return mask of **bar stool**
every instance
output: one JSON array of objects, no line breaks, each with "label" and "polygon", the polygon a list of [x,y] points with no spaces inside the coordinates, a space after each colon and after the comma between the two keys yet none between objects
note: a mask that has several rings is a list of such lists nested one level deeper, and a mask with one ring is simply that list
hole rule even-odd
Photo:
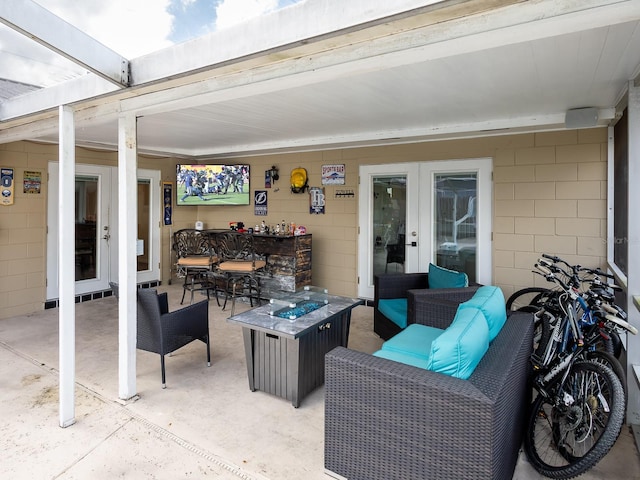
[{"label": "bar stool", "polygon": [[232,300],[231,317],[235,314],[235,301],[238,296],[245,296],[249,298],[252,308],[254,299],[260,304],[260,274],[265,271],[266,261],[257,255],[254,248],[253,235],[231,231],[218,233],[216,239],[219,262],[216,269],[224,277],[226,285],[223,311],[226,307],[227,301],[230,295]]},{"label": "bar stool", "polygon": [[176,264],[179,276],[184,276],[183,295],[180,304],[184,302],[186,291],[190,291],[190,305],[193,301],[195,291],[206,291],[209,300],[211,289],[215,291],[217,302],[217,284],[213,274],[215,266],[218,262],[218,257],[216,253],[215,242],[212,235],[205,231],[193,229],[182,229],[174,232],[173,246],[177,259]]}]

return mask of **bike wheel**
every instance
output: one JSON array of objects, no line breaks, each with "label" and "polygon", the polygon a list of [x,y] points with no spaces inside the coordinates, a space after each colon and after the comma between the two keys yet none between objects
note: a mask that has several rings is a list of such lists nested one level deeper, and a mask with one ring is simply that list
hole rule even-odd
[{"label": "bike wheel", "polygon": [[506,307],[507,311],[518,311],[535,312],[544,300],[546,300],[554,291],[550,289],[542,287],[529,287],[518,290],[511,295],[506,302]]},{"label": "bike wheel", "polygon": [[585,359],[608,366],[619,379],[625,394],[625,405],[628,398],[627,393],[627,389],[626,372],[618,359],[613,355],[607,352],[600,350],[591,350],[585,352]]},{"label": "bike wheel", "polygon": [[624,394],[620,382],[615,374],[607,367],[591,361],[577,361],[573,365],[565,380],[558,379],[552,387],[554,394],[548,397],[539,394],[533,403],[524,442],[525,453],[533,467],[544,476],[556,479],[568,479],[582,474],[599,462],[609,451],[619,436],[624,421],[625,407]]}]

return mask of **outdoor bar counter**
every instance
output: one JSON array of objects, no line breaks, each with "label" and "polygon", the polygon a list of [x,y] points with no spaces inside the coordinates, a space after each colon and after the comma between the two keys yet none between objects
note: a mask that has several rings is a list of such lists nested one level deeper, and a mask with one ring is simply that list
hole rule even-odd
[{"label": "outdoor bar counter", "polygon": [[293,292],[307,285],[311,285],[312,275],[312,235],[308,234],[296,236],[253,234],[256,253],[266,257],[268,275],[261,278],[262,289],[266,291],[282,291]]}]

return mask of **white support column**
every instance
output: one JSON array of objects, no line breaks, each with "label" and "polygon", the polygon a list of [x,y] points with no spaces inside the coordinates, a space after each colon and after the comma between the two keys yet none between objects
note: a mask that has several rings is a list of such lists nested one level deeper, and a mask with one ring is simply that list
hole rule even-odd
[{"label": "white support column", "polygon": [[136,250],[137,228],[137,142],[136,119],[135,114],[128,114],[119,118],[118,133],[119,142],[118,147],[118,181],[119,203],[118,217],[119,231],[119,256],[118,260],[119,282],[119,398],[127,401],[136,395],[136,337],[137,333],[136,312],[136,281],[137,263]]},{"label": "white support column", "polygon": [[[628,202],[628,236],[627,240],[628,258],[627,290],[628,298],[626,307],[630,323],[640,329],[640,312],[633,300],[634,296],[640,295],[640,217],[638,213],[638,205],[640,205],[640,188],[636,187],[640,179],[640,87],[636,86],[635,81],[630,81],[628,97]],[[627,422],[635,426],[633,431],[637,431],[640,424],[640,384],[632,379],[638,380],[632,367],[640,365],[640,335],[628,335],[627,349],[628,361],[627,373],[629,380],[629,395],[627,415]]]},{"label": "white support column", "polygon": [[59,401],[59,427],[66,427],[75,423],[75,241],[75,139],[74,110],[68,106],[59,106],[59,198],[58,207],[59,229],[59,250],[58,254],[59,270]]}]

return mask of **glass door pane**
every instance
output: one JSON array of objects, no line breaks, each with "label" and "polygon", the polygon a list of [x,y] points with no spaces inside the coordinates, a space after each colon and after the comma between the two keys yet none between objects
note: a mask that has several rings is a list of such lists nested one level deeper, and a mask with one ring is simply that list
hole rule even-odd
[{"label": "glass door pane", "polygon": [[434,178],[434,202],[433,239],[434,257],[438,265],[453,270],[466,272],[471,283],[476,281],[477,226],[476,221],[476,202],[478,195],[477,172],[457,173],[435,173]]},{"label": "glass door pane", "polygon": [[375,244],[374,251],[373,275],[389,272],[403,272],[405,261],[405,247],[406,239],[405,230],[407,198],[407,175],[395,175],[391,176],[373,176],[373,220]]},{"label": "glass door pane", "polygon": [[97,224],[99,200],[98,195],[99,191],[98,186],[99,178],[91,176],[76,176],[75,185],[75,273],[76,281],[96,278],[97,252]]},{"label": "glass door pane", "polygon": [[138,179],[138,194],[137,198],[138,204],[138,224],[137,237],[138,241],[137,272],[149,270],[150,261],[149,257],[150,235],[150,215],[151,187],[149,179]]}]

